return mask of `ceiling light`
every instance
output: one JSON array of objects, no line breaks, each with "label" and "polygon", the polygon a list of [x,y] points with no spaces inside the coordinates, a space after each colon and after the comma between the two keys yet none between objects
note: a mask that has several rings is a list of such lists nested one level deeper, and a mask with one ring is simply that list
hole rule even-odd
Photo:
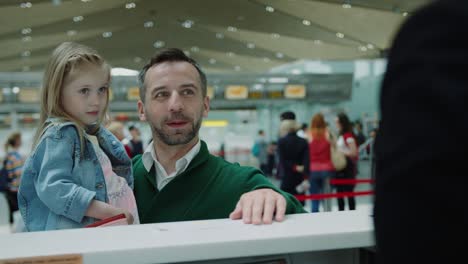
[{"label": "ceiling light", "polygon": [[367,44],[367,48],[370,49],[374,49],[374,45],[370,44]]},{"label": "ceiling light", "polygon": [[288,81],[288,78],[282,77],[271,77],[273,78],[269,78],[268,81],[270,83],[288,83],[289,79]]},{"label": "ceiling light", "polygon": [[32,3],[30,2],[24,2],[20,4],[20,7],[23,8],[31,8],[32,7]]},{"label": "ceiling light", "polygon": [[144,27],[147,28],[152,28],[154,26],[154,22],[152,21],[147,21],[144,23]]},{"label": "ceiling light", "polygon": [[367,47],[365,46],[360,46],[359,49],[360,51],[365,52],[367,51]]},{"label": "ceiling light", "polygon": [[231,32],[236,32],[237,30],[237,28],[232,26],[230,26],[226,29]]},{"label": "ceiling light", "polygon": [[67,33],[68,36],[73,36],[77,34],[77,31],[75,30],[68,30]]},{"label": "ceiling light", "polygon": [[343,4],[342,7],[346,9],[350,9],[352,7],[351,4],[347,3]]},{"label": "ceiling light", "polygon": [[281,36],[277,33],[272,33],[271,36],[273,38],[278,38]]},{"label": "ceiling light", "polygon": [[192,48],[191,46],[191,51],[194,52],[198,52],[200,50],[199,47],[195,46],[193,46]]},{"label": "ceiling light", "polygon": [[237,65],[234,67],[235,71],[240,71],[241,69],[241,67]]},{"label": "ceiling light", "polygon": [[274,8],[270,6],[266,6],[266,8],[265,8],[267,12],[270,12],[271,13],[275,11],[275,9]]},{"label": "ceiling light", "polygon": [[282,58],[284,57],[284,54],[279,52],[277,54],[276,52],[276,57],[281,59]]},{"label": "ceiling light", "polygon": [[112,32],[108,31],[107,32],[103,32],[102,35],[104,38],[108,38],[112,37]]},{"label": "ceiling light", "polygon": [[314,40],[314,42],[313,40],[314,44],[318,45],[323,43],[322,42],[321,40]]},{"label": "ceiling light", "polygon": [[33,31],[32,30],[31,28],[23,28],[21,31],[22,34],[25,35],[29,34]]},{"label": "ceiling light", "polygon": [[216,33],[216,38],[219,39],[223,39],[224,38],[224,34],[220,33]]},{"label": "ceiling light", "polygon": [[401,14],[405,17],[408,16],[408,12],[404,12]]},{"label": "ceiling light", "polygon": [[31,54],[32,53],[28,50],[21,53],[22,58],[23,57],[29,57]]},{"label": "ceiling light", "polygon": [[303,20],[302,23],[307,26],[310,26],[311,24],[312,23],[308,20]]},{"label": "ceiling light", "polygon": [[22,39],[23,42],[28,42],[32,40],[32,37],[30,36],[26,36],[22,37]]},{"label": "ceiling light", "polygon": [[297,75],[301,74],[303,72],[299,69],[292,69],[291,72],[292,74]]},{"label": "ceiling light", "polygon": [[344,34],[339,32],[337,32],[336,35],[338,38],[344,38]]},{"label": "ceiling light", "polygon": [[74,18],[73,16],[73,21],[76,22],[78,22],[83,21],[84,17],[82,16],[75,16]]},{"label": "ceiling light", "polygon": [[93,0],[81,0],[81,2],[86,2],[84,3],[88,2],[91,2]]},{"label": "ceiling light", "polygon": [[210,59],[209,60],[210,65],[211,64],[215,64],[216,62],[216,60],[212,58]]},{"label": "ceiling light", "polygon": [[255,48],[255,44],[253,43],[247,43],[247,47],[250,49],[254,49]]},{"label": "ceiling light", "polygon": [[165,46],[165,42],[163,41],[156,41],[155,43],[154,41],[153,47],[157,48],[161,48]]},{"label": "ceiling light", "polygon": [[136,4],[133,2],[129,3],[128,2],[125,6],[126,9],[131,9],[136,8]]},{"label": "ceiling light", "polygon": [[16,86],[12,88],[12,92],[15,94],[18,94],[20,92],[20,88]]},{"label": "ceiling light", "polygon": [[182,23],[182,27],[186,28],[190,28],[194,25],[194,21],[190,20],[186,20]]}]

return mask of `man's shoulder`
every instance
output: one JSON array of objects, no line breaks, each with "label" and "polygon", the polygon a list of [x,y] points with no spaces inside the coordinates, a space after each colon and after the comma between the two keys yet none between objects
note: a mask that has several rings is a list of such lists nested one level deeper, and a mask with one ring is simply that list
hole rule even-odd
[{"label": "man's shoulder", "polygon": [[140,175],[141,175],[141,170],[143,169],[145,170],[142,157],[144,156],[142,154],[138,154],[132,158],[132,166],[135,178]]},{"label": "man's shoulder", "polygon": [[209,164],[208,162],[210,168],[211,167],[210,165],[214,165],[219,166],[220,170],[220,174],[225,175],[232,175],[247,176],[252,174],[253,173],[261,173],[259,170],[253,167],[249,166],[242,166],[238,163],[232,163],[221,158],[210,154],[209,159],[208,158]]}]

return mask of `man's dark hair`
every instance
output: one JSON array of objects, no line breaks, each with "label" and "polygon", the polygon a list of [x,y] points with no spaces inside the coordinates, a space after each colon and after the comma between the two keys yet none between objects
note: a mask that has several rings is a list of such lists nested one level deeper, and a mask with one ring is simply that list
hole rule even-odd
[{"label": "man's dark hair", "polygon": [[137,129],[134,125],[130,125],[132,126],[129,126],[128,130],[131,131],[135,129]]},{"label": "man's dark hair", "polygon": [[198,72],[200,77],[202,93],[203,97],[205,97],[207,92],[206,93],[207,87],[207,79],[205,73],[201,69],[201,68],[195,60],[189,57],[181,50],[177,48],[169,48],[161,51],[155,54],[150,60],[142,69],[139,73],[138,77],[140,97],[143,102],[145,101],[145,97],[146,87],[144,82],[146,73],[147,73],[148,69],[155,65],[157,65],[166,62],[187,62],[194,66]]},{"label": "man's dark hair", "polygon": [[282,113],[281,112],[280,119],[281,121],[286,120],[295,120],[296,118],[295,114],[293,114],[295,113],[291,111],[287,111]]}]

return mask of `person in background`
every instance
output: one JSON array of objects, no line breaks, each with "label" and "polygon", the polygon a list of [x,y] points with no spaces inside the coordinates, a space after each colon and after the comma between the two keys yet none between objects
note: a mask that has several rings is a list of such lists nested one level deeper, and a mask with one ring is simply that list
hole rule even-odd
[{"label": "person in background", "polygon": [[131,150],[131,154],[130,156],[131,158],[135,157],[135,156],[143,153],[143,144],[141,138],[141,134],[140,129],[133,125],[129,127],[129,131],[131,136],[131,138],[129,141],[129,145]]},{"label": "person in background", "polygon": [[[325,185],[328,179],[334,178],[335,174],[335,169],[331,160],[331,143],[329,139],[328,132],[323,114],[319,113],[314,115],[311,121],[311,136],[309,144],[310,168],[310,174],[309,178],[310,186],[310,194],[321,194],[325,188]],[[311,212],[319,212],[320,200],[312,200],[311,205]]]},{"label": "person in background", "polygon": [[132,191],[133,183],[131,161],[118,139],[102,125],[106,116],[109,99],[110,67],[97,52],[87,46],[65,41],[54,50],[45,68],[41,103],[40,124],[36,132],[31,154],[25,163],[18,195],[19,207],[26,231],[41,231],[84,227],[97,221],[124,213],[128,223],[138,223],[138,215],[135,199]]},{"label": "person in background", "polygon": [[[337,115],[335,122],[339,132],[339,136],[337,142],[337,149],[343,153],[346,157],[346,167],[342,170],[336,172],[336,177],[340,179],[355,179],[357,173],[358,151],[358,147],[357,142],[352,130],[352,124],[348,117],[345,113],[341,113]],[[353,192],[355,185],[353,184],[336,185],[337,193],[349,192]],[[347,196],[349,210],[355,210],[356,206],[355,200],[354,196]],[[345,210],[345,198],[337,198],[338,202],[338,207],[340,211]]]},{"label": "person in background", "polygon": [[307,130],[308,125],[305,123],[303,123],[297,132],[297,135],[302,138],[307,139],[308,139]]},{"label": "person in background", "polygon": [[128,142],[124,142],[125,139],[124,126],[121,122],[115,121],[111,121],[108,126],[107,124],[107,129],[122,143],[128,156],[130,157],[132,153],[131,154],[131,149]]},{"label": "person in background", "polygon": [[366,142],[366,137],[363,132],[362,129],[362,124],[358,121],[357,120],[354,124],[355,130],[355,135],[357,142],[358,147]]},{"label": "person in background", "polygon": [[150,59],[149,63],[144,66],[139,75],[140,99],[137,104],[140,120],[148,123],[151,129],[153,141],[149,144],[144,153],[133,158],[133,164],[135,180],[135,194],[142,223],[149,223],[227,218],[239,219],[248,224],[270,224],[273,220],[282,221],[285,214],[304,213],[302,206],[293,196],[278,189],[257,169],[230,163],[209,153],[206,143],[198,137],[203,117],[208,116],[210,101],[207,92],[207,83],[206,76],[196,62],[179,49],[172,48],[163,50]]},{"label": "person in background", "polygon": [[265,139],[265,134],[263,130],[258,130],[258,134],[253,147],[252,150],[252,154],[258,159],[259,165],[260,168],[263,173],[266,173],[267,169],[268,153],[268,147],[267,143]]},{"label": "person in background", "polygon": [[376,167],[374,220],[376,240],[377,260],[378,264],[451,263],[462,263],[466,261],[466,239],[468,219],[468,205],[467,200],[468,178],[467,168],[468,92],[468,1],[450,0],[432,1],[426,6],[410,15],[397,34],[389,53],[387,67],[380,94],[380,106],[381,120],[375,143]]},{"label": "person in background", "polygon": [[[280,130],[287,134],[278,140],[278,147],[279,163],[281,164],[279,174],[280,174],[281,182],[280,188],[285,191],[294,195],[304,194],[305,190],[298,189],[302,184],[309,172],[309,150],[307,141],[296,134],[298,126],[297,122],[294,120],[281,120]],[[300,203],[304,205],[306,203],[302,202]]]},{"label": "person in background", "polygon": [[3,163],[5,167],[5,171],[8,181],[6,193],[7,200],[9,207],[9,221],[11,225],[14,222],[13,213],[18,210],[18,190],[20,185],[22,170],[23,172],[24,159],[20,153],[19,150],[22,144],[21,133],[15,132],[8,136],[7,140],[5,144],[5,149],[6,155]]}]

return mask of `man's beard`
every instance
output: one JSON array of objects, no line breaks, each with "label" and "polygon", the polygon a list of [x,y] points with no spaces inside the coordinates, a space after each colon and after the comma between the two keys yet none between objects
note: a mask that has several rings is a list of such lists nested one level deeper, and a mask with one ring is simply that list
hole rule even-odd
[{"label": "man's beard", "polygon": [[179,114],[175,118],[185,120],[191,123],[191,129],[185,133],[181,128],[180,130],[176,129],[175,135],[170,135],[161,128],[151,124],[152,133],[165,144],[170,146],[187,144],[194,138],[196,137],[201,126],[202,119],[201,115],[195,123],[181,114]]}]

